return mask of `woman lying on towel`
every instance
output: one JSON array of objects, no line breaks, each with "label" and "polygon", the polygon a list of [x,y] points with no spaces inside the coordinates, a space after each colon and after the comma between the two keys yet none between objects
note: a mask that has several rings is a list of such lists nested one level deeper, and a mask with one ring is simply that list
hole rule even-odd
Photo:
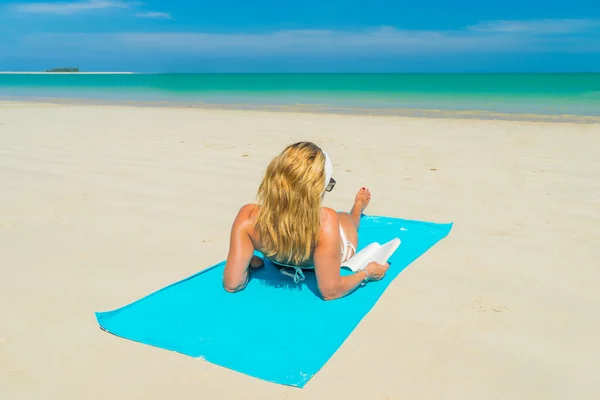
[{"label": "woman lying on towel", "polygon": [[[332,176],[332,164],[329,156],[314,143],[301,142],[289,146],[270,162],[258,191],[259,204],[248,204],[241,208],[232,226],[229,251],[224,272],[223,283],[226,291],[235,292],[244,289],[248,282],[250,271],[263,265],[263,261],[254,255],[254,250],[259,251],[272,262],[282,268],[282,272],[288,274],[297,282],[304,279],[303,269],[314,269],[318,288],[323,298],[329,300],[343,297],[370,280],[380,280],[385,274],[390,265],[372,262],[363,269],[351,275],[341,276],[341,264],[356,253],[360,217],[372,197],[369,190],[364,188],[358,191],[350,213],[338,212],[321,205],[325,193],[331,191],[336,183]],[[296,270],[294,275],[285,270]]]}]

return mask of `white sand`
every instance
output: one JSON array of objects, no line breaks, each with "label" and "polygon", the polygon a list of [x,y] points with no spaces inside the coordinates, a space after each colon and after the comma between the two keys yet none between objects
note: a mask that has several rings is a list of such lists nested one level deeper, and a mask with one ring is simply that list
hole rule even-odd
[{"label": "white sand", "polygon": [[[177,109],[1,103],[0,118],[0,399],[268,399],[272,398],[305,399],[600,399],[600,125],[584,125],[437,119],[419,119]],[[358,187],[370,186],[374,197],[367,213],[441,222],[456,222],[452,233],[402,273],[325,367],[301,390],[268,383],[196,359],[118,338],[99,330],[93,312],[117,308],[221,260],[226,256],[230,223],[241,205],[252,200],[267,162],[288,143],[312,139],[325,147],[334,160],[337,188],[325,199],[328,206],[347,209]]]}]

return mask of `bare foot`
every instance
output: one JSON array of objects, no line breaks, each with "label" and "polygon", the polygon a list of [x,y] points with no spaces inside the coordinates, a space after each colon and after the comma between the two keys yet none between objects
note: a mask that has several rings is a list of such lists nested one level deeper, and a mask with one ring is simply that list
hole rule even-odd
[{"label": "bare foot", "polygon": [[355,209],[361,213],[362,214],[368,205],[371,199],[371,193],[369,189],[365,188],[361,188],[358,192],[355,198],[355,202],[352,211],[353,214]]},{"label": "bare foot", "polygon": [[357,229],[360,223],[360,219],[362,214],[368,205],[371,199],[371,192],[366,188],[361,188],[356,195],[354,204],[350,212],[350,214]]}]

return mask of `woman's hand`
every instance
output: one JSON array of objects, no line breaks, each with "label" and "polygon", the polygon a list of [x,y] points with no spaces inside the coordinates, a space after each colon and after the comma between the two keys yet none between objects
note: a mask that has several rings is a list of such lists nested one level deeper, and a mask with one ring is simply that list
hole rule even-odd
[{"label": "woman's hand", "polygon": [[383,264],[379,264],[375,262],[371,262],[365,267],[365,271],[366,271],[369,277],[369,280],[376,281],[377,281],[383,278],[389,268],[389,264],[387,263]]},{"label": "woman's hand", "polygon": [[264,260],[261,258],[257,256],[253,255],[251,260],[250,262],[250,266],[252,269],[256,269],[262,267],[264,264]]}]

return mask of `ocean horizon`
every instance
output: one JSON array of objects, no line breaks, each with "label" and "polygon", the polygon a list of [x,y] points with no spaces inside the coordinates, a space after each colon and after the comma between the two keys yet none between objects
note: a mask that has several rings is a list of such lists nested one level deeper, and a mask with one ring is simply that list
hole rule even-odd
[{"label": "ocean horizon", "polygon": [[91,101],[156,103],[177,105],[250,108],[289,107],[326,110],[382,114],[413,110],[427,113],[522,114],[546,116],[569,116],[600,117],[600,73],[409,73],[387,74],[351,73],[236,73],[209,74],[205,73],[17,73],[0,74],[0,99],[63,99],[67,101]]}]

